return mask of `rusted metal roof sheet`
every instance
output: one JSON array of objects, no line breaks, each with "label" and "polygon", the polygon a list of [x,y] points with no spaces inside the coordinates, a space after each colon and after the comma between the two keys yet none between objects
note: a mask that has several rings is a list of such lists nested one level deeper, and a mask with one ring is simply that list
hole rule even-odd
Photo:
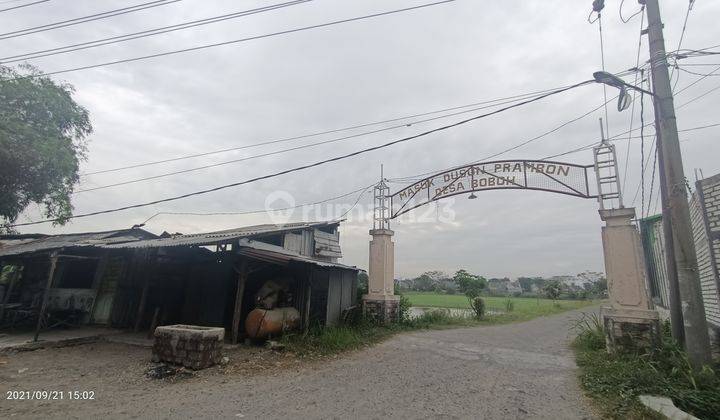
[{"label": "rusted metal roof sheet", "polygon": [[150,238],[156,238],[157,236],[145,230],[136,228],[134,229],[129,229],[109,231],[45,236],[38,235],[34,238],[29,235],[19,235],[23,238],[17,238],[12,235],[4,236],[0,237],[0,257],[42,252],[58,249],[76,247],[86,247],[97,246],[105,244],[115,244],[140,240]]},{"label": "rusted metal roof sheet", "polygon": [[290,251],[282,247],[248,239],[241,239],[238,244],[239,246],[239,254],[247,256],[256,259],[278,264],[285,265],[292,261],[313,264],[321,267],[347,269],[349,270],[360,271],[357,267],[327,261],[319,260]]},{"label": "rusted metal roof sheet", "polygon": [[295,223],[281,224],[266,224],[206,233],[174,235],[169,237],[114,244],[100,244],[99,247],[112,249],[135,248],[156,248],[182,246],[201,246],[225,243],[229,243],[239,239],[289,231],[317,227],[334,225],[340,222],[332,221],[334,222]]}]

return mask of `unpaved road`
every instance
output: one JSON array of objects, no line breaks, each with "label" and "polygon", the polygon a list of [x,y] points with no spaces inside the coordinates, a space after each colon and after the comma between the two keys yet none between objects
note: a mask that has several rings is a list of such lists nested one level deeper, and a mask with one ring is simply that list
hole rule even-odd
[{"label": "unpaved road", "polygon": [[[0,358],[0,388],[3,400],[0,404],[0,418],[390,418],[440,418],[507,419],[521,418],[574,419],[595,417],[578,386],[572,352],[568,349],[570,324],[579,312],[569,312],[522,323],[500,326],[423,332],[399,335],[377,346],[327,361],[309,363],[283,362],[283,356],[269,363],[283,366],[261,374],[225,373],[210,369],[191,379],[170,382],[145,379],[141,373],[147,367],[148,349],[105,343],[16,354]],[[95,390],[95,401],[9,401],[5,399],[7,390]]]}]

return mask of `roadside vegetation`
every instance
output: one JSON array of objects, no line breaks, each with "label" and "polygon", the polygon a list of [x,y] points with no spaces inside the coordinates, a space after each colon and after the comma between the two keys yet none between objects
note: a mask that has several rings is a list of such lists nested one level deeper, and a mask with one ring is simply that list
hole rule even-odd
[{"label": "roadside vegetation", "polygon": [[[504,297],[483,296],[487,312],[505,312],[509,315],[532,318],[539,316],[543,316],[580,308],[597,303],[599,301],[587,300],[563,300],[553,301],[552,299],[540,298]],[[470,309],[466,296],[460,295],[447,295],[430,292],[405,292],[404,294],[410,301],[412,306],[419,307],[451,308],[464,309]],[[507,311],[508,305],[512,305],[512,311]]]},{"label": "roadside vegetation", "polygon": [[577,362],[581,372],[580,381],[587,394],[596,402],[604,417],[618,419],[634,419],[659,418],[641,405],[638,399],[639,395],[648,395],[668,397],[681,409],[701,419],[720,419],[720,378],[718,374],[720,366],[706,367],[702,372],[693,372],[686,355],[671,337],[668,325],[664,328],[661,348],[650,354],[627,354],[609,355],[605,348],[605,340],[601,322],[597,314],[584,314],[576,325],[578,335],[574,341]]},{"label": "roadside vegetation", "polygon": [[[344,316],[345,321],[343,325],[334,327],[323,327],[317,326],[304,333],[285,334],[281,340],[283,347],[300,356],[328,356],[374,344],[398,333],[428,329],[438,329],[495,325],[528,320],[541,316],[545,316],[576,309],[596,303],[591,300],[561,300],[504,296],[487,296],[489,282],[483,277],[469,273],[465,270],[460,270],[445,284],[446,290],[454,290],[449,294],[444,290],[436,290],[431,292],[403,291],[397,284],[395,293],[401,296],[398,322],[387,325],[381,325],[363,317],[359,300],[354,310]],[[359,277],[358,299],[367,293],[367,275]],[[423,307],[422,313],[413,315],[411,307]],[[548,292],[548,297],[558,297]],[[448,282],[454,285],[450,287]]]},{"label": "roadside vegetation", "polygon": [[[354,320],[337,327],[321,327],[311,328],[306,334],[286,334],[281,341],[287,349],[301,356],[327,356],[372,345],[399,333],[423,330],[486,326],[497,325],[529,320],[537,317],[555,314],[593,304],[593,301],[562,301],[557,303],[547,299],[497,298],[482,298],[488,310],[480,317],[469,312],[465,314],[451,311],[450,309],[469,308],[468,298],[462,295],[451,296],[462,301],[462,305],[458,304],[454,306],[433,308],[415,317],[410,316],[410,306],[431,306],[429,305],[415,305],[417,295],[410,294],[401,296],[401,322],[388,325],[379,325],[358,315]],[[423,294],[424,298],[430,294]]]}]

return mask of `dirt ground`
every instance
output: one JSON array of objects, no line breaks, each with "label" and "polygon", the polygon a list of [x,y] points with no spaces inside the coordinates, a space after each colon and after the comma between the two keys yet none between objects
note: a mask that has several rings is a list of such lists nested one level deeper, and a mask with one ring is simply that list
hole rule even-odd
[{"label": "dirt ground", "polygon": [[[521,323],[501,326],[459,329],[402,334],[374,347],[328,359],[302,360],[286,353],[243,347],[227,351],[230,363],[191,374],[179,374],[167,379],[149,379],[144,373],[153,366],[148,348],[112,343],[97,343],[64,348],[46,349],[0,356],[0,418],[271,418],[291,417],[312,418],[424,418],[431,417],[500,419],[519,418],[573,419],[594,417],[578,386],[574,361],[568,346],[570,323],[579,313],[571,312]],[[93,391],[95,400],[6,400],[8,391]]]}]

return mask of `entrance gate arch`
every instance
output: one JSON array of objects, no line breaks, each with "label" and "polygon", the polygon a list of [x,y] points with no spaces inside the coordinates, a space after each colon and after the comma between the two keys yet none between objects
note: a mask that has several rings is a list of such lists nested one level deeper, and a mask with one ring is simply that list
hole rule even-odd
[{"label": "entrance gate arch", "polygon": [[580,165],[564,162],[533,160],[498,160],[457,167],[431,175],[401,189],[390,196],[391,218],[395,218],[413,209],[434,201],[466,193],[492,190],[509,189],[534,190],[551,192],[585,198],[598,198],[590,192],[588,171],[595,165]]},{"label": "entrance gate arch", "polygon": [[[635,217],[635,209],[623,207],[614,145],[603,142],[593,149],[594,165],[581,165],[573,163],[543,160],[500,160],[471,164],[442,171],[420,179],[392,193],[383,178],[375,187],[375,207],[369,254],[369,275],[368,294],[363,297],[363,311],[385,323],[398,317],[399,297],[394,294],[394,246],[390,221],[416,208],[432,202],[457,195],[494,190],[536,190],[598,200],[600,217],[605,223],[602,229],[604,259],[610,305],[602,308],[609,348],[613,348],[616,340],[630,330],[634,335],[644,331],[656,338],[659,327],[657,312],[653,310],[646,288],[646,273],[639,234],[632,222]],[[595,177],[595,190],[591,191],[589,179]]]}]

